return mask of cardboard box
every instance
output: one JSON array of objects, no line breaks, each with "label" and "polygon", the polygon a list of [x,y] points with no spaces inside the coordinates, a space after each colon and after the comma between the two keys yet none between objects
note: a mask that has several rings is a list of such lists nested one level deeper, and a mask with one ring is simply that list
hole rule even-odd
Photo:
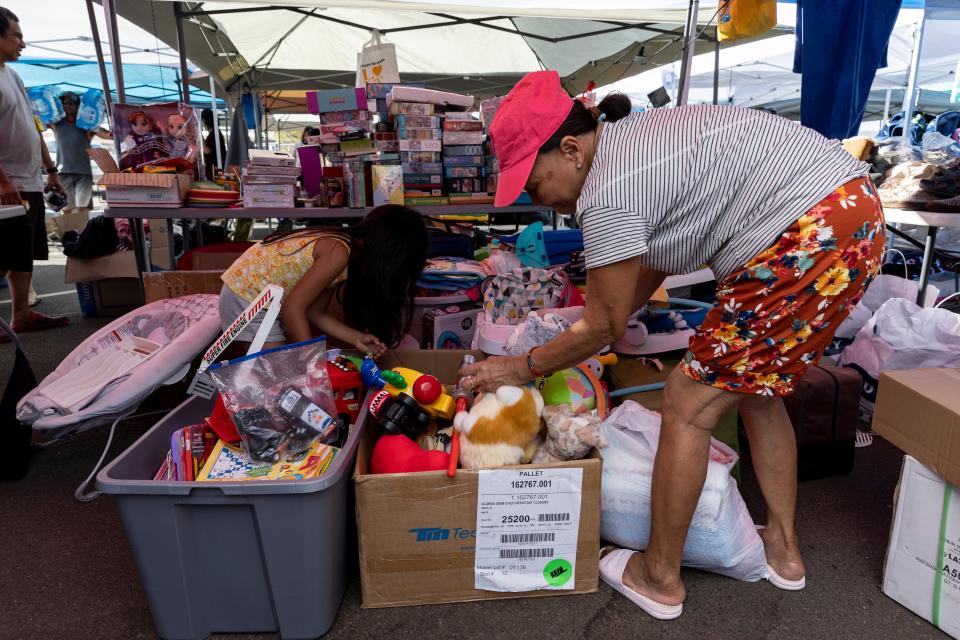
[{"label": "cardboard box", "polygon": [[952,484],[960,486],[960,369],[919,369],[914,370],[882,372],[872,428],[880,435]]},{"label": "cardboard box", "polygon": [[186,174],[146,174],[124,173],[105,173],[99,181],[100,185],[106,187],[106,201],[110,206],[119,207],[128,206],[132,207],[153,206],[164,208],[176,208],[181,207],[192,184],[192,177]]},{"label": "cardboard box", "polygon": [[954,638],[960,638],[960,494],[950,485],[908,454],[905,458],[895,498],[895,512],[884,569],[883,586],[884,593]]},{"label": "cardboard box", "polygon": [[90,282],[112,278],[138,278],[138,272],[135,253],[133,250],[118,252],[98,258],[87,259],[68,257],[66,261],[65,276],[64,282],[68,284],[84,282]]},{"label": "cardboard box", "polygon": [[337,89],[308,91],[306,97],[308,112],[315,114],[330,112],[367,109],[367,96],[364,88],[357,88],[353,89]]},{"label": "cardboard box", "polygon": [[[363,607],[368,608],[512,598],[567,595],[597,592],[598,574],[601,460],[597,451],[588,459],[550,465],[522,465],[525,470],[559,467],[580,467],[583,471],[580,520],[573,590],[545,590],[511,593],[475,590],[474,563],[479,471],[461,469],[452,480],[443,471],[419,473],[374,475],[369,473],[368,463],[376,430],[370,423],[364,425],[356,464],[355,483]],[[455,382],[463,351],[436,351],[398,350],[388,352],[379,364],[383,367],[405,366],[433,374],[446,383]]]},{"label": "cardboard box", "polygon": [[176,208],[181,207],[192,184],[192,176],[187,174],[165,174],[121,173],[117,163],[105,148],[88,149],[88,154],[96,163],[103,173],[97,184],[106,187],[106,200],[109,205],[116,207],[134,207],[149,206],[161,208]]},{"label": "cardboard box", "polygon": [[89,220],[89,213],[85,211],[80,212],[61,214],[52,218],[57,230],[58,236],[61,240],[67,231],[74,231],[81,232],[86,226]]},{"label": "cardboard box", "polygon": [[82,318],[96,317],[118,317],[130,312],[144,304],[143,294],[138,278],[108,278],[89,282],[76,283]]},{"label": "cardboard box", "polygon": [[224,285],[220,278],[224,270],[207,270],[203,271],[174,271],[143,273],[144,293],[146,303],[193,294],[218,294]]}]

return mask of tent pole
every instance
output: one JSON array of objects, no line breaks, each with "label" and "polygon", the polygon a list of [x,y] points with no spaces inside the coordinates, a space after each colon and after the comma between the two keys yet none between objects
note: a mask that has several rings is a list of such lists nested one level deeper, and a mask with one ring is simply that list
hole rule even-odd
[{"label": "tent pole", "polygon": [[104,12],[107,31],[108,42],[115,79],[116,85],[116,90],[118,102],[126,102],[123,75],[122,61],[117,26],[117,17],[115,0],[102,0],[102,4]]},{"label": "tent pole", "polygon": [[174,19],[176,30],[177,47],[179,56],[180,73],[182,80],[182,99],[184,103],[190,104],[190,93],[188,81],[187,60],[183,28],[183,20],[182,16],[183,10],[181,1],[173,3]]},{"label": "tent pole", "polygon": [[86,0],[87,10],[97,58],[98,66],[102,82],[108,118],[112,123],[112,100],[105,60],[100,39],[99,30],[96,20],[95,13],[92,0]]},{"label": "tent pole", "polygon": [[881,130],[889,118],[889,113],[891,100],[892,88],[888,88],[886,91],[885,103],[883,112],[883,116],[880,125]]},{"label": "tent pole", "polygon": [[903,138],[906,143],[910,145],[910,138],[911,124],[916,97],[917,79],[920,61],[920,57],[924,36],[926,17],[925,9],[914,35],[914,43],[912,54],[907,86],[904,96],[903,107],[904,116],[903,133]]},{"label": "tent pole", "polygon": [[692,61],[697,37],[697,17],[699,13],[699,0],[690,0],[687,18],[683,36],[684,40],[684,45],[682,51],[681,71],[677,97],[677,105],[680,106],[687,104]]},{"label": "tent pole", "polygon": [[[123,66],[118,31],[117,21],[116,0],[102,0],[112,64],[115,78],[118,103],[126,103],[123,73]],[[141,288],[143,287],[142,273],[151,270],[147,258],[146,242],[142,219],[138,218],[130,218],[130,224],[132,231],[135,254]],[[118,161],[120,157],[120,150],[121,136],[115,135],[114,140]]]},{"label": "tent pole", "polygon": [[[220,139],[219,121],[217,105],[216,86],[213,75],[209,75],[209,87],[211,98],[211,108],[213,119],[213,128],[215,148],[215,162],[218,167],[221,163],[222,154]],[[211,174],[215,176],[216,170]],[[226,167],[220,167],[222,171]]]},{"label": "tent pole", "polygon": [[715,43],[714,60],[715,64],[714,68],[713,97],[713,104],[718,106],[719,88],[720,56],[720,50],[719,31],[717,34],[717,39]]}]

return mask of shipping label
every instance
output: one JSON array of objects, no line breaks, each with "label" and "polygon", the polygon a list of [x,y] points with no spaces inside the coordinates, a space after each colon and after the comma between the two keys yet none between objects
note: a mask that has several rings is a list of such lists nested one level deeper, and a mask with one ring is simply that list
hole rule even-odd
[{"label": "shipping label", "polygon": [[557,468],[559,469],[481,470],[479,476],[477,511],[477,535],[475,561],[475,589],[501,592],[520,592],[544,589],[559,590],[574,590],[583,474],[583,468]]}]

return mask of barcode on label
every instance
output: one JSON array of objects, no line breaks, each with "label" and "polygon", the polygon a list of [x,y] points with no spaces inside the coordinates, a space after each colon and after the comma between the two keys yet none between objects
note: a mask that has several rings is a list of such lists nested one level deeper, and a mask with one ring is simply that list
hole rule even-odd
[{"label": "barcode on label", "polygon": [[499,557],[502,559],[519,559],[548,558],[553,557],[554,553],[554,548],[533,548],[531,549],[499,549]]},{"label": "barcode on label", "polygon": [[528,533],[506,534],[501,534],[501,543],[530,543],[551,542],[555,542],[555,533],[551,532],[546,533]]},{"label": "barcode on label", "polygon": [[546,514],[538,514],[538,522],[565,522],[570,521],[570,513],[550,513]]}]

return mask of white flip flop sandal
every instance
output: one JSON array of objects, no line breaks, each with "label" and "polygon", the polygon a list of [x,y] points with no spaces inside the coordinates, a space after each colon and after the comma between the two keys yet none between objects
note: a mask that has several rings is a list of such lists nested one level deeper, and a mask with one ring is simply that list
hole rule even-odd
[{"label": "white flip flop sandal", "polygon": [[[805,576],[797,580],[790,580],[783,577],[775,571],[769,563],[767,563],[764,578],[774,586],[780,589],[788,591],[799,591],[805,589]],[[755,525],[758,531],[765,529],[764,525]]]},{"label": "white flip flop sandal", "polygon": [[681,615],[684,605],[666,605],[655,601],[625,586],[622,579],[624,571],[631,556],[638,552],[627,549],[616,549],[601,557],[599,565],[600,576],[606,583],[626,597],[648,614],[656,619],[665,620],[675,619]]}]

